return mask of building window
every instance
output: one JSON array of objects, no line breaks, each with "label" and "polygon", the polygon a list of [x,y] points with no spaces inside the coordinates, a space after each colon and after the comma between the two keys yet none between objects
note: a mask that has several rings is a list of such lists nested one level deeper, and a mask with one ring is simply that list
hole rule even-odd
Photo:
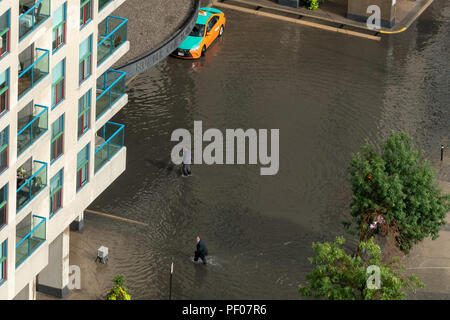
[{"label": "building window", "polygon": [[10,49],[10,10],[9,10],[4,13],[4,14],[0,16],[0,46],[0,57],[2,57],[8,53]]},{"label": "building window", "polygon": [[7,111],[9,110],[9,68],[2,73],[0,75],[0,115],[2,115]]},{"label": "building window", "polygon": [[80,83],[86,79],[91,73],[92,53],[92,35],[85,40],[85,41],[80,44],[79,53],[80,58],[79,65],[79,81]]},{"label": "building window", "polygon": [[63,143],[64,145],[64,116],[63,114],[60,118],[55,121],[52,125],[52,130],[51,151],[51,161],[54,161],[62,155],[64,150]]},{"label": "building window", "polygon": [[65,59],[64,59],[56,65],[52,70],[52,108],[53,108],[61,102],[65,97]]},{"label": "building window", "polygon": [[80,0],[81,3],[80,8],[80,27],[82,27],[88,23],[92,18],[92,1],[90,0]]},{"label": "building window", "polygon": [[66,41],[66,3],[65,3],[61,6],[54,12],[53,17],[53,40],[52,45],[53,51],[54,51],[63,45]]},{"label": "building window", "polygon": [[0,244],[0,285],[4,283],[6,281],[7,277],[7,240],[4,241],[4,242]]},{"label": "building window", "polygon": [[50,217],[56,213],[62,206],[63,181],[63,169],[61,169],[50,181]]},{"label": "building window", "polygon": [[77,181],[76,183],[77,191],[83,187],[89,180],[89,154],[90,144],[88,144],[78,153],[77,158]]},{"label": "building window", "polygon": [[9,136],[8,131],[9,127],[7,127],[1,132],[0,133],[0,174],[8,168],[8,148],[9,150],[8,142]]},{"label": "building window", "polygon": [[0,231],[7,223],[7,202],[8,198],[7,193],[7,184],[1,188],[0,191]]},{"label": "building window", "polygon": [[85,133],[90,127],[90,119],[91,97],[91,90],[90,90],[84,94],[79,100],[78,115],[78,137],[79,137]]}]

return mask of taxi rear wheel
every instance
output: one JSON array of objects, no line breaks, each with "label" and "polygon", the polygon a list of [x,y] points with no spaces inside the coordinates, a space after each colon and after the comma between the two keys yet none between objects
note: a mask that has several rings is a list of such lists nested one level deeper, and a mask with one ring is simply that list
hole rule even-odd
[{"label": "taxi rear wheel", "polygon": [[201,53],[201,56],[205,56],[206,52],[206,46],[203,46]]},{"label": "taxi rear wheel", "polygon": [[220,28],[219,32],[219,36],[222,36],[224,29],[223,24]]}]

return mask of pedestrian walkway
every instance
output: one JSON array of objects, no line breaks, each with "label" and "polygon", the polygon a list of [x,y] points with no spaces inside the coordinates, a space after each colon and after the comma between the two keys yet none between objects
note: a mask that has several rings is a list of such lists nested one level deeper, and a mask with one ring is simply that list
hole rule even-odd
[{"label": "pedestrian walkway", "polygon": [[[413,249],[407,259],[406,266],[408,271],[417,275],[426,286],[418,291],[414,294],[410,294],[409,299],[450,299],[450,213],[446,217],[447,224],[440,231],[439,236],[436,240],[426,239],[415,247]],[[450,194],[450,154],[447,154],[443,162],[435,165],[438,169],[437,179],[445,194]]]},{"label": "pedestrian walkway", "polygon": [[[312,11],[305,7],[295,8],[279,5],[276,0],[215,0],[214,5],[220,6],[223,4],[242,6],[245,8],[253,8],[258,11],[278,14],[281,16],[295,15],[301,19],[316,22],[320,22],[325,25],[336,24],[342,28],[353,30],[354,29],[358,30],[373,31],[368,28],[366,24],[346,18],[347,6],[347,0],[342,0],[326,1],[320,5],[319,9]],[[408,29],[413,22],[432,4],[433,0],[397,0],[397,6],[395,15],[396,23],[392,28],[381,28],[380,33],[389,34],[393,34],[402,32]]]},{"label": "pedestrian walkway", "polygon": [[194,5],[194,0],[144,0],[126,0],[118,9],[113,12],[113,15],[128,19],[128,39],[130,42],[130,49],[128,53],[117,62],[117,66],[121,66],[140,57],[157,48],[159,44],[170,38],[181,26],[188,17]]}]

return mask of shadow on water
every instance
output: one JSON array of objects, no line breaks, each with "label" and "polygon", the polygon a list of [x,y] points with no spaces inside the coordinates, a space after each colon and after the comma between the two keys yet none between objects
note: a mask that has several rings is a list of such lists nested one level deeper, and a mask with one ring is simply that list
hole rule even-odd
[{"label": "shadow on water", "polygon": [[155,167],[161,170],[165,171],[169,174],[173,172],[178,168],[173,163],[170,158],[166,158],[168,159],[159,160],[155,160],[147,159],[146,161],[147,165],[150,165]]}]

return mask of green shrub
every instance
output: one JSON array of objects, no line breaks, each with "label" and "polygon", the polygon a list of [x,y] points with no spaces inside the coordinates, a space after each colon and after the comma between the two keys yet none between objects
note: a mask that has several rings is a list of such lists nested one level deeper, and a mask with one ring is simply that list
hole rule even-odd
[{"label": "green shrub", "polygon": [[319,7],[319,1],[317,0],[310,0],[309,6],[308,9],[311,10],[317,10]]},{"label": "green shrub", "polygon": [[319,7],[319,3],[323,4],[326,1],[324,0],[306,0],[306,5],[309,10],[317,10]]},{"label": "green shrub", "polygon": [[131,300],[131,296],[127,293],[128,289],[124,286],[125,281],[124,276],[120,275],[117,275],[114,279],[113,281],[114,285],[111,289],[106,292],[106,299],[109,300]]}]

